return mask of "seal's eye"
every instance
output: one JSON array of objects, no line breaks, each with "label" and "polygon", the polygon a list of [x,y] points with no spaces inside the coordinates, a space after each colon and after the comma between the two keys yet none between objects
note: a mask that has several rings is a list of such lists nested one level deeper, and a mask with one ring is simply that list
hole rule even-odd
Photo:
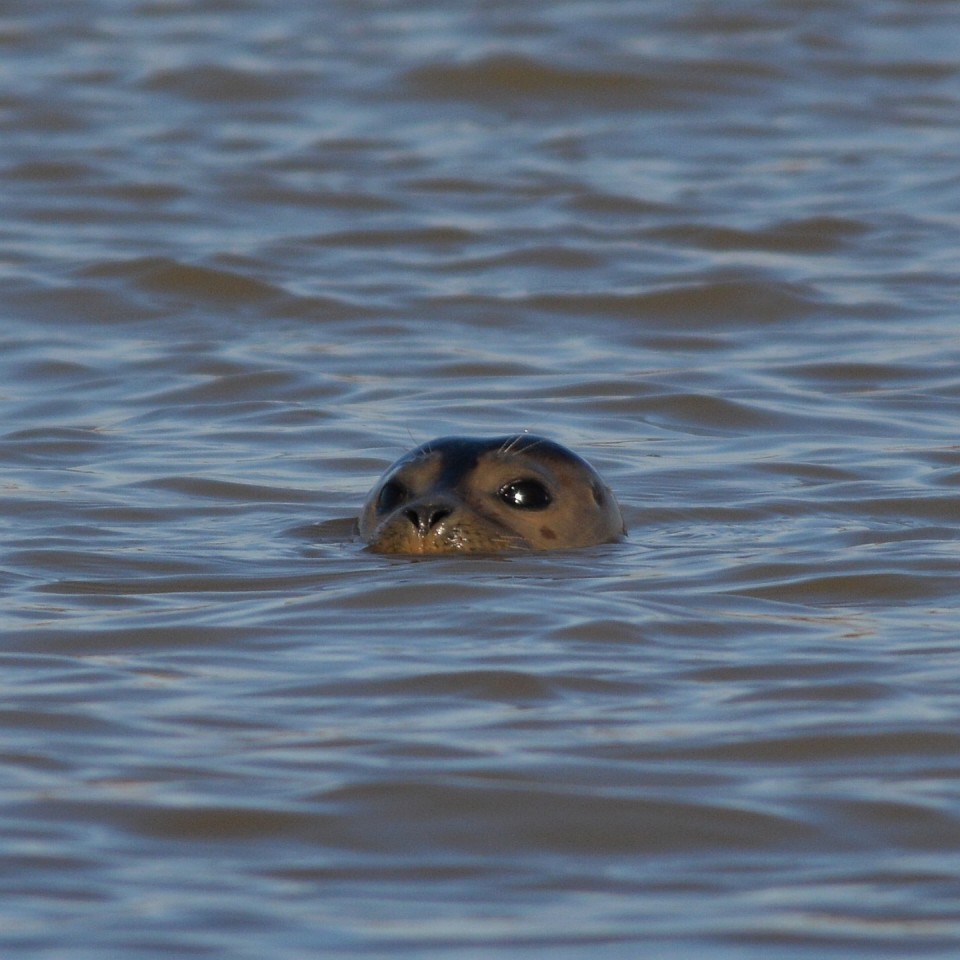
[{"label": "seal's eye", "polygon": [[549,506],[552,501],[550,494],[545,485],[536,479],[521,479],[512,481],[503,486],[498,492],[500,499],[507,505],[514,508],[524,510],[542,510]]},{"label": "seal's eye", "polygon": [[381,513],[392,511],[404,501],[407,495],[406,487],[396,481],[391,480],[384,484],[380,491],[377,501],[377,510]]}]

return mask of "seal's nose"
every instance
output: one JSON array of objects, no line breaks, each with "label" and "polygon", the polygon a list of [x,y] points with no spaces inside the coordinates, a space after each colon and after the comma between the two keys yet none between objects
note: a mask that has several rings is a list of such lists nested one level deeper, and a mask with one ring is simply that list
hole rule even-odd
[{"label": "seal's nose", "polygon": [[418,532],[420,536],[424,536],[444,519],[450,515],[452,511],[449,507],[433,502],[411,504],[403,513],[410,521]]}]

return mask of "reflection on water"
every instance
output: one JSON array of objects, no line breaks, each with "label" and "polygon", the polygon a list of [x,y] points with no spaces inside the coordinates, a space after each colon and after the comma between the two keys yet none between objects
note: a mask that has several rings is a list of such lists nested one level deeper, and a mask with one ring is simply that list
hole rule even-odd
[{"label": "reflection on water", "polygon": [[[960,946],[960,659],[956,637],[960,387],[955,238],[960,13],[950,0],[703,5],[695,3],[289,4],[88,1],[82,4],[8,3],[1,10],[0,281],[2,749],[2,943],[8,955],[97,957],[388,955],[606,957],[954,956]],[[404,450],[439,434],[497,435],[525,429],[548,435],[585,455],[614,487],[631,533],[626,542],[555,554],[416,562],[366,553],[352,523],[373,480]]]}]

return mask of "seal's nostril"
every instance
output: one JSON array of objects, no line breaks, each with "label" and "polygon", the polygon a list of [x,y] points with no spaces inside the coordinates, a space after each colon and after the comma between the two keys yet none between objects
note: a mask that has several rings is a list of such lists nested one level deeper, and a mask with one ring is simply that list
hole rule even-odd
[{"label": "seal's nostril", "polygon": [[428,518],[428,526],[431,528],[439,524],[444,519],[450,515],[451,511],[448,509],[442,508],[438,508],[431,513]]},{"label": "seal's nostril", "polygon": [[441,507],[434,504],[424,504],[413,506],[405,510],[404,514],[421,535],[425,534],[435,527],[443,520],[451,514],[451,510],[445,507]]}]

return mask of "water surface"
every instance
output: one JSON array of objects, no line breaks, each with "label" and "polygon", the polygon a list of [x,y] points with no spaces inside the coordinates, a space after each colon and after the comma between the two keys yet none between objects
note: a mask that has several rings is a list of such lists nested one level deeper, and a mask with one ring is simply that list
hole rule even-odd
[{"label": "water surface", "polygon": [[[174,956],[298,960],[320,956],[627,958],[955,957],[960,947],[960,442],[960,324],[956,259],[960,198],[960,12],[952,0],[467,4],[224,0],[87,0],[0,5],[0,588],[0,765],[0,940],[6,957],[145,960]],[[369,555],[351,525],[373,479],[405,449],[439,434],[497,435],[529,428],[585,455],[617,491],[631,532],[627,542],[568,553],[420,562]]]}]

